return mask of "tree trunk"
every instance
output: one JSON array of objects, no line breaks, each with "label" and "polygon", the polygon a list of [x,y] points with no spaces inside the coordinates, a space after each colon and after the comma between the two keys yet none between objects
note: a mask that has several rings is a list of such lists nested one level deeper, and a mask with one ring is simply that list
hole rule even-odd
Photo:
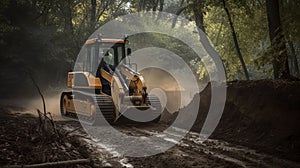
[{"label": "tree trunk", "polygon": [[299,69],[297,57],[293,42],[289,40],[288,43],[291,51],[292,65],[293,65],[296,76],[300,75],[299,74]]},{"label": "tree trunk", "polygon": [[138,12],[141,12],[144,8],[144,0],[140,0],[138,6]]},{"label": "tree trunk", "polygon": [[160,20],[161,16],[162,16],[161,12],[163,11],[164,5],[164,0],[159,0],[159,9],[158,7],[159,12],[157,16],[157,19],[155,20]]},{"label": "tree trunk", "polygon": [[97,5],[96,0],[91,0],[91,11],[90,26],[90,31],[93,32],[95,28],[96,20],[96,7]]},{"label": "tree trunk", "polygon": [[176,25],[178,17],[184,10],[188,9],[189,5],[183,6],[184,0],[182,0],[180,4],[180,6],[177,12],[176,11],[176,15],[173,20],[172,24],[172,28],[174,28]]},{"label": "tree trunk", "polygon": [[158,5],[158,0],[153,0],[152,3],[153,3],[152,10],[154,13],[157,9]]},{"label": "tree trunk", "polygon": [[242,55],[240,49],[237,38],[235,28],[234,28],[230,13],[229,12],[228,8],[227,8],[225,0],[222,0],[224,9],[227,15],[231,30],[235,46],[237,53],[238,56],[242,66],[246,79],[249,80],[249,76],[248,71],[247,69]]},{"label": "tree trunk", "polygon": [[266,3],[267,16],[268,20],[269,34],[271,45],[273,61],[273,65],[274,77],[276,79],[282,79],[289,78],[290,76],[287,52],[285,44],[284,36],[282,32],[281,25],[279,9],[279,4],[278,0],[267,0]]},{"label": "tree trunk", "polygon": [[219,43],[220,35],[222,31],[223,26],[223,22],[222,22],[218,31],[215,41],[215,45],[216,47]]},{"label": "tree trunk", "polygon": [[64,12],[65,24],[65,28],[66,32],[67,32],[71,34],[73,34],[73,30],[72,17],[72,13],[71,4],[70,0],[66,1],[66,3]]},{"label": "tree trunk", "polygon": [[162,12],[164,7],[164,0],[159,0],[160,4],[159,11]]},{"label": "tree trunk", "polygon": [[203,14],[202,7],[203,9],[203,4],[202,0],[195,0],[192,6],[192,10],[194,14],[196,25],[199,29],[201,29],[205,34],[205,30],[203,18]]}]

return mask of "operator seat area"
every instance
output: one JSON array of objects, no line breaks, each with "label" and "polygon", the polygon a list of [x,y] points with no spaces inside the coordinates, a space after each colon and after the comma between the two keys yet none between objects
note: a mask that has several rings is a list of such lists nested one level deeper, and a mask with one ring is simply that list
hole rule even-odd
[{"label": "operator seat area", "polygon": [[96,77],[99,77],[102,84],[102,92],[106,94],[111,95],[111,91],[110,82],[105,79],[101,74],[100,71],[102,67],[104,70],[112,75],[112,73],[115,69],[114,64],[114,58],[113,54],[114,50],[111,48],[112,49],[104,50],[101,52],[104,53],[102,57],[96,73]]}]

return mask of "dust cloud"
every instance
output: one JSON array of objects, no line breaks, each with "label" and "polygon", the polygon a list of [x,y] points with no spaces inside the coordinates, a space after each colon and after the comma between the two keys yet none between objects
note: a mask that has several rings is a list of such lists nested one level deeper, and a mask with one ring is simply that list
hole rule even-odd
[{"label": "dust cloud", "polygon": [[[3,106],[13,106],[22,107],[28,110],[26,112],[37,116],[36,108],[43,112],[43,103],[41,97],[37,96],[36,97],[26,98],[19,97],[19,98],[10,99],[0,100],[0,105]],[[44,94],[45,99],[46,107],[47,112],[51,112],[51,113],[55,120],[56,119],[61,119],[60,111],[59,107],[60,99],[60,95],[58,92],[57,94],[45,95]]]},{"label": "dust cloud", "polygon": [[157,95],[164,106],[164,103],[168,112],[173,113],[177,111],[190,103],[195,94],[199,93],[204,88],[202,85],[206,86],[208,82],[200,84],[200,82],[196,80],[197,76],[195,76],[190,68],[186,62],[180,57],[174,53],[165,49],[156,47],[147,47],[149,48],[144,48],[134,51],[128,59],[127,61],[136,64],[137,71],[141,73],[145,80],[146,85],[148,89],[148,93]]}]

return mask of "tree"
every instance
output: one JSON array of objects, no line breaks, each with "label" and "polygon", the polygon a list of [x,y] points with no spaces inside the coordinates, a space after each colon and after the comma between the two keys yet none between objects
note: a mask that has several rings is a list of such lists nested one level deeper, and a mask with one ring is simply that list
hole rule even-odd
[{"label": "tree", "polygon": [[242,55],[240,49],[236,34],[236,33],[231,17],[230,13],[226,5],[226,4],[225,0],[222,0],[223,6],[228,18],[229,24],[231,29],[232,35],[234,42],[237,53],[238,56],[242,66],[246,79],[249,80],[249,76],[248,71],[246,66]]},{"label": "tree", "polygon": [[159,0],[160,8],[159,6],[159,11],[162,12],[164,8],[164,0]]},{"label": "tree", "polygon": [[289,67],[288,60],[287,52],[285,44],[285,38],[283,33],[282,32],[282,31],[279,8],[279,4],[278,0],[267,0],[266,3],[266,8],[268,21],[269,35],[271,43],[271,47],[273,60],[273,68],[274,78],[277,79],[285,79],[290,77]]},{"label": "tree", "polygon": [[72,14],[72,10],[73,6],[72,5],[72,1],[68,0],[66,1],[62,1],[62,9],[65,20],[65,31],[71,34],[73,34],[74,33],[72,19],[73,18]]},{"label": "tree", "polygon": [[291,53],[292,66],[295,72],[295,75],[298,76],[299,74],[299,70],[298,61],[295,48],[293,42],[290,40],[288,40],[288,43]]},{"label": "tree", "polygon": [[205,32],[205,30],[203,18],[203,0],[194,0],[193,5],[191,5],[192,10],[194,14],[196,25],[196,26],[204,32]]},{"label": "tree", "polygon": [[89,29],[91,29],[91,33],[94,31],[96,22],[96,10],[97,4],[96,0],[91,0],[91,11],[90,24],[91,28]]}]

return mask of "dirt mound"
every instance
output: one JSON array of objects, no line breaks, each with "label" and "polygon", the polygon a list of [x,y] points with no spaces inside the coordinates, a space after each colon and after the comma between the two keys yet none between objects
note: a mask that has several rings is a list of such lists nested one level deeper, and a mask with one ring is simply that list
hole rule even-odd
[{"label": "dirt mound", "polygon": [[[283,81],[275,80],[259,80],[257,81],[238,81],[227,83],[227,98],[223,114],[217,127],[211,137],[225,140],[256,148],[256,149],[274,153],[293,160],[300,160],[300,134],[299,130],[300,122],[300,82]],[[210,106],[211,94],[211,85],[209,84],[200,94],[201,100],[197,118],[192,130],[196,131],[200,131],[206,118],[208,110]],[[178,114],[164,114],[163,120],[169,123],[175,119]],[[181,111],[188,111],[193,110],[188,106]],[[196,103],[197,99],[196,97],[190,104]]]}]

